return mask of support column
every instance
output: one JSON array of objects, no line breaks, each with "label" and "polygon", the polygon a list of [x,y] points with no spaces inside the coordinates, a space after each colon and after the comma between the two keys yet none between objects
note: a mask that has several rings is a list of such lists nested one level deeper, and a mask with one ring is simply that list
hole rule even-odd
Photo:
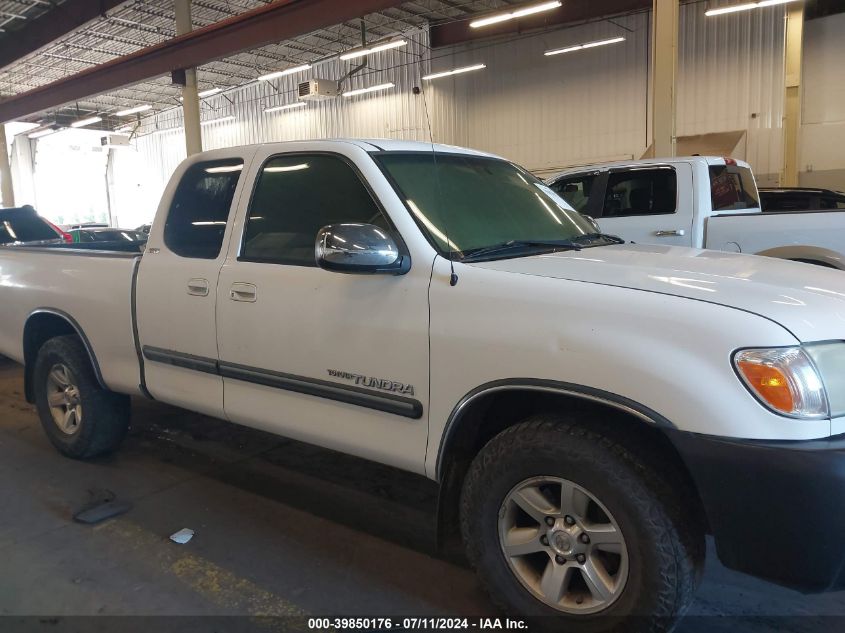
[{"label": "support column", "polygon": [[796,3],[788,7],[786,22],[785,57],[785,93],[783,126],[784,132],[783,162],[780,183],[781,187],[794,187],[799,185],[799,142],[801,119],[801,80],[804,3]]},{"label": "support column", "polygon": [[[182,89],[184,126],[186,145],[186,150],[188,157],[202,151],[202,142],[200,120],[200,111],[195,68],[185,69],[185,85]],[[191,0],[175,0],[175,9],[176,31],[178,36],[192,31],[191,12]]]},{"label": "support column", "polygon": [[651,52],[652,76],[651,81],[651,96],[652,106],[651,129],[652,135],[651,144],[654,157],[675,157],[676,135],[676,73],[678,50],[679,12],[679,0],[653,0],[653,14]]},{"label": "support column", "polygon": [[0,148],[3,152],[0,152],[0,199],[3,207],[14,207],[14,195],[11,168],[10,163],[5,129],[5,125],[0,124]]}]

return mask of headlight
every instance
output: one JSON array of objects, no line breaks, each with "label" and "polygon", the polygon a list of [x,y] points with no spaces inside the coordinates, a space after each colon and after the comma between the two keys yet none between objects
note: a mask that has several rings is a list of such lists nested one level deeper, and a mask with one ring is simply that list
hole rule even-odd
[{"label": "headlight", "polygon": [[[778,413],[792,417],[808,419],[823,418],[830,416],[830,408],[824,382],[819,370],[811,357],[812,346],[787,348],[742,350],[735,353],[733,361],[738,373],[748,388],[765,406]],[[845,346],[835,344],[841,348]]]}]

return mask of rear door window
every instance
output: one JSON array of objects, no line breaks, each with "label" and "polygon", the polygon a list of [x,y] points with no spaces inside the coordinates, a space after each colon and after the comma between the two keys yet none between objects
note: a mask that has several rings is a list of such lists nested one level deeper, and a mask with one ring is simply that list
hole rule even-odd
[{"label": "rear door window", "polygon": [[736,165],[710,165],[709,169],[712,207],[714,211],[736,210],[760,207],[757,190],[753,175],[749,168]]},{"label": "rear door window", "polygon": [[653,168],[633,169],[613,172],[609,174],[602,214],[603,218],[672,214],[677,210],[677,176],[674,167],[666,166]]},{"label": "rear door window", "polygon": [[591,215],[589,208],[590,197],[597,178],[597,174],[582,174],[574,176],[562,178],[557,180],[550,185],[550,188],[563,198],[573,209],[579,212]]},{"label": "rear door window", "polygon": [[243,167],[243,159],[235,158],[197,163],[188,168],[178,185],[169,211],[164,231],[165,244],[175,254],[187,258],[216,259],[220,252],[234,195]]}]

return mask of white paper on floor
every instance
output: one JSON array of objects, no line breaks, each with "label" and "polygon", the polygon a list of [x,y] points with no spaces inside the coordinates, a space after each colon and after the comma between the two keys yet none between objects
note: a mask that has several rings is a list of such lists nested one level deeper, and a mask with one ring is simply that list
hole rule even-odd
[{"label": "white paper on floor", "polygon": [[185,544],[189,542],[194,535],[194,531],[187,528],[183,528],[170,536],[170,540],[177,543],[181,544]]}]

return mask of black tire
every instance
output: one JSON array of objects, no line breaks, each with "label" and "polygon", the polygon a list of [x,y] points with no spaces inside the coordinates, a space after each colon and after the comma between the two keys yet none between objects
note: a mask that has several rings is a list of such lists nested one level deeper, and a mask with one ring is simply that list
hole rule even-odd
[{"label": "black tire", "polygon": [[[476,456],[464,481],[461,499],[461,531],[467,556],[496,605],[508,614],[522,617],[543,616],[534,622],[535,628],[592,633],[615,631],[656,633],[670,631],[691,602],[703,562],[704,532],[681,508],[689,507],[668,482],[648,464],[614,440],[611,433],[601,433],[554,416],[538,416],[506,429],[490,441]],[[529,591],[509,565],[500,545],[498,521],[507,495],[516,485],[535,477],[554,477],[568,480],[590,491],[614,518],[624,538],[628,555],[628,579],[615,601],[597,614],[569,614],[554,608]],[[541,553],[540,566],[548,564]]]},{"label": "black tire", "polygon": [[836,267],[830,264],[816,260],[804,259],[793,259],[788,261],[791,261],[809,264],[832,269],[836,269]]},{"label": "black tire", "polygon": [[[130,416],[130,401],[128,397],[106,390],[99,385],[86,350],[78,336],[69,335],[52,338],[39,349],[33,372],[35,403],[43,427],[52,444],[64,455],[76,459],[84,459],[108,453],[116,449],[128,432]],[[49,375],[57,365],[63,365],[72,373],[74,385],[78,388],[78,400],[83,413],[76,429],[71,433],[63,432],[55,420],[48,401]]]}]

